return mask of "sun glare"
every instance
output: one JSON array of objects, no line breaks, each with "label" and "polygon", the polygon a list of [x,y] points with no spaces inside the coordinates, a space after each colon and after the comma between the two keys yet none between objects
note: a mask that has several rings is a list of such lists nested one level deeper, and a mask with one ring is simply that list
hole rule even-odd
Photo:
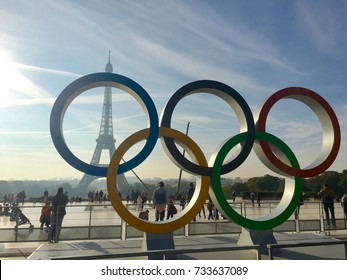
[{"label": "sun glare", "polygon": [[0,49],[0,107],[14,106],[27,104],[31,104],[35,98],[35,102],[41,101],[49,96],[41,87],[37,85],[21,73],[18,69],[18,64],[14,62],[10,55],[5,51]]},{"label": "sun glare", "polygon": [[6,52],[0,50],[0,95],[2,102],[7,101],[5,100],[11,99],[12,93],[11,95],[11,91],[15,89],[18,85],[19,79],[21,75],[20,74],[16,69],[13,62],[11,61],[10,57],[6,53]]}]

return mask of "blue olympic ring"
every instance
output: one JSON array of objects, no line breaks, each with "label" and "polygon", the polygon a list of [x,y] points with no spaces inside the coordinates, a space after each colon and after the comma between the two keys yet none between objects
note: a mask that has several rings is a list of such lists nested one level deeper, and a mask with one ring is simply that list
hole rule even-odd
[{"label": "blue olympic ring", "polygon": [[105,177],[107,176],[108,167],[96,166],[85,163],[76,157],[69,149],[65,142],[62,131],[63,118],[68,107],[75,98],[83,92],[89,89],[101,86],[112,86],[125,91],[134,97],[141,105],[144,110],[146,115],[149,119],[149,127],[150,131],[148,139],[140,152],[135,157],[120,165],[119,169],[119,173],[124,173],[134,168],[143,162],[152,151],[156,144],[159,133],[159,125],[157,112],[154,103],[148,93],[138,84],[129,78],[113,73],[94,73],[77,79],[65,88],[58,97],[52,109],[50,120],[50,131],[53,142],[58,152],[70,165],[83,172],[94,176]]}]

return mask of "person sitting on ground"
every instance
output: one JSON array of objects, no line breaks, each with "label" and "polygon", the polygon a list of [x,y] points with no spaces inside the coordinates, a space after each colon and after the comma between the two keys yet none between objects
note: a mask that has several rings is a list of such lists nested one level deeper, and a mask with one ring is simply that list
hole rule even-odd
[{"label": "person sitting on ground", "polygon": [[148,221],[149,219],[149,210],[147,209],[148,210],[144,210],[139,213],[139,217],[140,219]]}]

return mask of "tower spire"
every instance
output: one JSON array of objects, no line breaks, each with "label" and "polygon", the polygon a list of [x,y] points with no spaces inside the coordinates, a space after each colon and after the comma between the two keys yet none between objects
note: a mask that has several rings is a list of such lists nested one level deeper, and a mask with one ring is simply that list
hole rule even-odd
[{"label": "tower spire", "polygon": [[107,72],[112,73],[113,71],[113,66],[110,61],[110,55],[111,51],[109,51],[108,61],[105,67],[105,72]]}]

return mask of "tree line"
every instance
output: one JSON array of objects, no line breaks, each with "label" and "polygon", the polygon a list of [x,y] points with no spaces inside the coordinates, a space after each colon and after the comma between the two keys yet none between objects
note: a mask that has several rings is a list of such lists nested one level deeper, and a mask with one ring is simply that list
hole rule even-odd
[{"label": "tree line", "polygon": [[[243,182],[237,183],[233,185],[225,184],[222,186],[225,196],[229,198],[231,197],[231,193],[235,190],[237,194],[242,196],[245,193],[254,192],[279,193],[283,193],[285,182],[284,178],[281,178],[269,175],[267,175],[260,177],[254,177],[250,178],[247,182]],[[327,171],[317,176],[311,178],[307,178],[303,179],[303,192],[310,197],[314,197],[319,191],[324,183],[328,184],[335,192],[337,198],[342,196],[345,193],[347,193],[347,170],[343,170],[341,173],[334,171]]]},{"label": "tree line", "polygon": [[[285,184],[285,179],[269,175],[265,175],[260,177],[255,177],[249,178],[247,182],[242,182],[234,183],[232,179],[221,178],[223,191],[226,197],[231,198],[232,191],[236,191],[237,196],[241,197],[246,196],[251,192],[259,192],[280,197],[283,192]],[[42,196],[45,190],[48,190],[50,195],[55,194],[56,190],[59,186],[63,186],[70,196],[75,196],[75,189],[73,186],[77,184],[78,180],[66,182],[50,181],[43,181],[39,182],[31,181],[8,181],[0,180],[0,201],[4,194],[12,192],[16,193],[25,190],[27,195],[27,198],[31,196],[36,197]],[[303,179],[303,192],[310,196],[315,196],[322,187],[324,183],[328,184],[335,191],[337,198],[347,192],[347,169],[340,173],[335,171],[327,171],[317,176],[310,178]],[[168,180],[163,180],[170,196],[181,195],[185,195],[191,180],[182,180],[178,188],[178,179],[170,179]],[[140,183],[129,184],[129,189],[140,190],[146,188],[150,196],[157,187],[157,183],[153,181],[144,185]],[[122,195],[126,196],[126,190],[122,190]],[[95,186],[94,189],[99,191],[100,187]],[[85,197],[88,197],[86,192]]]}]

